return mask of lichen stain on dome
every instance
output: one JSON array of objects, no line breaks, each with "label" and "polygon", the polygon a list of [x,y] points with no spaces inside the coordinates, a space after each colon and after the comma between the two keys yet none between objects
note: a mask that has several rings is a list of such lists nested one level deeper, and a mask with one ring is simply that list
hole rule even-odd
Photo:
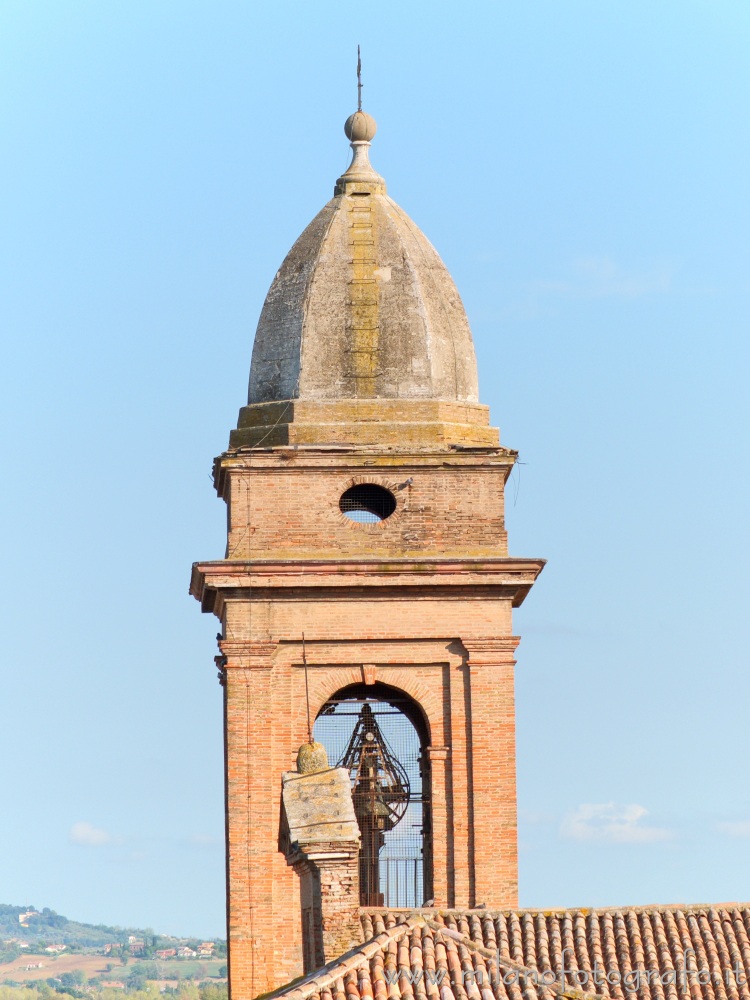
[{"label": "lichen stain on dome", "polygon": [[470,328],[459,294],[439,255],[411,219],[385,193],[385,184],[368,163],[368,141],[354,140],[352,165],[336,184],[336,194],[307,227],[287,255],[269,290],[257,328],[250,375],[248,404],[285,400],[390,399],[477,401],[477,370]]}]

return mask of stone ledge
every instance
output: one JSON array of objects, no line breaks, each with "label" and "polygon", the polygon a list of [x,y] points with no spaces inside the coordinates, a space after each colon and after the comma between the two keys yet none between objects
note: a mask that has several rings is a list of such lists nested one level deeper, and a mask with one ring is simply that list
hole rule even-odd
[{"label": "stone ledge", "polygon": [[347,590],[351,599],[371,600],[374,594],[418,589],[426,596],[466,595],[468,588],[476,592],[510,598],[514,607],[520,606],[545,564],[546,560],[499,557],[493,559],[386,559],[348,560],[344,559],[296,560],[220,560],[193,564],[190,593],[201,602],[203,611],[214,611],[217,594],[221,592],[247,592],[259,599],[261,592],[266,600],[271,592],[282,598],[285,593],[317,591],[322,599],[324,595]]},{"label": "stone ledge", "polygon": [[499,445],[499,431],[489,425],[489,408],[483,405],[434,400],[414,400],[362,399],[326,401],[292,400],[247,405],[240,410],[237,429],[230,433],[230,449],[295,445],[338,444],[397,445],[401,447],[427,447],[431,445],[475,447],[491,447]]}]

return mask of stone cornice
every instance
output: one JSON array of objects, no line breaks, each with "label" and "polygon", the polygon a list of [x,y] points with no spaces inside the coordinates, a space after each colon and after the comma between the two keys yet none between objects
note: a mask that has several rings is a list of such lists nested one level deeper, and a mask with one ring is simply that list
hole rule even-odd
[{"label": "stone cornice", "polygon": [[489,471],[500,470],[506,480],[517,458],[518,452],[498,445],[485,447],[454,446],[445,448],[399,449],[375,445],[316,445],[304,445],[249,448],[227,451],[214,460],[214,480],[217,491],[224,497],[228,477],[248,475],[260,470],[272,470],[278,474],[293,474],[308,470],[321,470],[332,471],[351,468],[397,470],[399,475],[408,475],[412,470],[439,469],[447,466],[485,469]]},{"label": "stone cornice", "polygon": [[392,559],[219,560],[193,564],[190,593],[201,602],[204,611],[213,611],[217,594],[222,593],[228,598],[248,600],[254,590],[270,591],[280,597],[292,590],[329,591],[351,588],[363,589],[369,599],[377,589],[419,588],[427,591],[434,588],[464,596],[468,588],[490,590],[511,598],[515,607],[520,605],[545,564],[545,560],[502,557],[489,558],[477,557],[453,559],[427,557],[418,559]]},{"label": "stone cornice", "polygon": [[234,668],[270,668],[273,655],[277,647],[277,643],[271,641],[267,642],[246,640],[232,640],[224,639],[219,641],[218,645],[222,652],[223,667],[224,671]]},{"label": "stone cornice", "polygon": [[463,638],[462,642],[469,655],[469,666],[508,664],[515,664],[514,653],[520,642],[520,636],[502,636],[500,637],[489,637]]}]

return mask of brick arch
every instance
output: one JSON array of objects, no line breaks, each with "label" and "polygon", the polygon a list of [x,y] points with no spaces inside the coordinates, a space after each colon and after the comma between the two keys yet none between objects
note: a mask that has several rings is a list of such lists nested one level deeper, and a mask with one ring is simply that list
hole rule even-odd
[{"label": "brick arch", "polygon": [[318,669],[310,671],[310,706],[312,719],[317,719],[321,709],[330,698],[339,689],[361,681],[361,669],[357,666],[352,666],[348,668],[337,668],[331,671]]},{"label": "brick arch", "polygon": [[[395,682],[382,680],[381,683],[407,696],[422,713],[426,729],[426,747],[434,740],[434,734],[442,732],[443,721],[443,706],[442,691],[433,691],[422,681],[409,677],[409,671],[404,671]],[[339,691],[347,687],[362,683],[362,675],[360,666],[354,666],[348,669],[337,669],[318,678],[311,684],[310,700],[311,716],[316,721],[321,710],[328,700]]]}]

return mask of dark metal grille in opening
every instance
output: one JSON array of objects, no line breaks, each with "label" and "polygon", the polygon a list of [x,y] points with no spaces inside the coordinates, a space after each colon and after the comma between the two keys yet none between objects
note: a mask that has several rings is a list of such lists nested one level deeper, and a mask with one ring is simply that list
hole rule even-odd
[{"label": "dark metal grille in opening", "polygon": [[392,493],[383,487],[375,484],[358,484],[345,491],[340,498],[339,503],[340,510],[351,520],[361,523],[377,523],[389,517],[396,510],[396,500]]},{"label": "dark metal grille in opening", "polygon": [[399,707],[397,698],[388,701],[363,697],[333,699],[324,706],[315,724],[315,739],[325,744],[331,763],[348,768],[351,776],[353,801],[362,837],[360,856],[360,902],[366,906],[413,907],[423,905],[425,898],[425,838],[429,821],[429,804],[423,774],[422,742],[414,725]]}]

